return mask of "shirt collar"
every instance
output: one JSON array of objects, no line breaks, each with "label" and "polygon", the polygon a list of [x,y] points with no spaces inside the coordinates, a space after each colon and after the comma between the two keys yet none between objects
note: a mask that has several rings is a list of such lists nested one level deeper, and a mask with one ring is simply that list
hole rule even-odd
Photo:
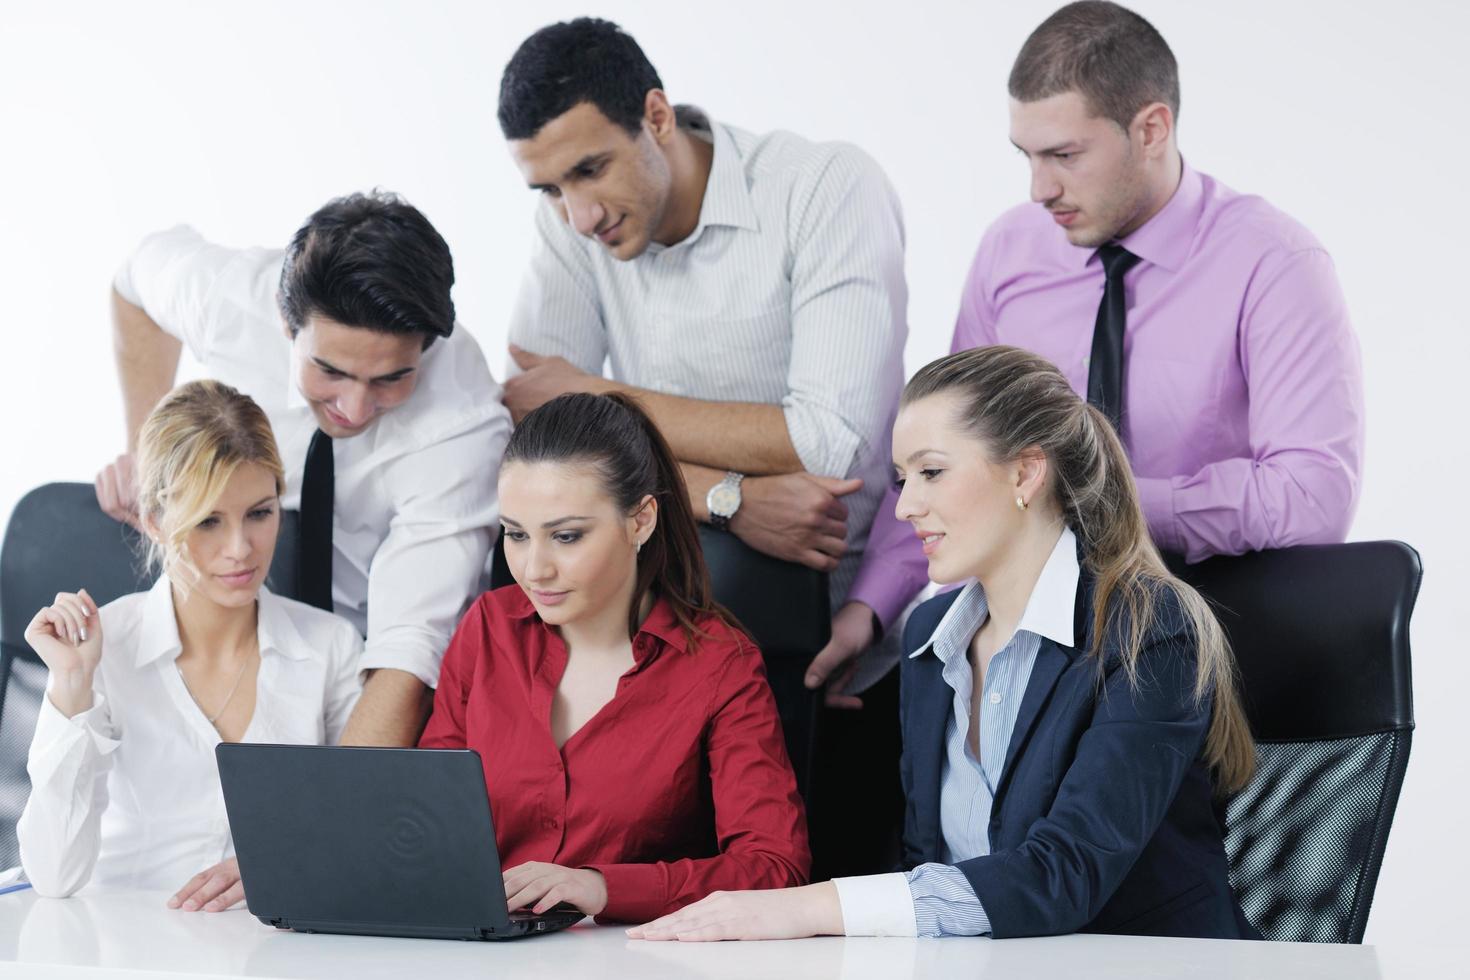
[{"label": "shirt collar", "polygon": [[[1023,612],[1017,628],[1051,640],[1066,648],[1074,647],[1075,605],[1080,573],[1076,538],[1071,529],[1065,527],[1046,562]],[[977,580],[964,587],[927,642],[910,654],[911,660],[932,649],[941,660],[947,662],[952,656],[965,656],[970,640],[987,618],[988,608],[983,589]]]},{"label": "shirt collar", "polygon": [[1189,254],[1200,219],[1203,205],[1203,180],[1186,162],[1181,162],[1182,169],[1179,185],[1165,206],[1141,227],[1118,242],[1124,248],[1148,262],[1173,272],[1180,268]]},{"label": "shirt collar", "polygon": [[[167,575],[160,575],[145,597],[137,653],[137,666],[142,667],[166,656],[176,659],[183,650],[173,603],[171,580]],[[284,600],[261,586],[257,603],[257,639],[261,655],[274,652],[295,660],[309,659],[312,653],[287,611]]]},{"label": "shirt collar", "polygon": [[743,160],[726,127],[712,123],[702,109],[688,105],[676,108],[681,127],[700,137],[712,141],[713,156],[698,223],[695,230],[684,242],[691,242],[697,239],[705,227],[722,225],[759,231],[759,220],[751,195]]},{"label": "shirt collar", "polygon": [[[687,652],[689,648],[689,639],[678,622],[668,601],[659,596],[641,626],[633,642],[635,662],[641,665],[645,659],[659,644],[648,642],[645,637],[659,640],[680,652]],[[551,628],[540,621],[533,604],[517,584],[505,587],[515,590],[513,601],[508,606],[507,615],[515,619],[523,620],[536,619],[546,630]]]}]

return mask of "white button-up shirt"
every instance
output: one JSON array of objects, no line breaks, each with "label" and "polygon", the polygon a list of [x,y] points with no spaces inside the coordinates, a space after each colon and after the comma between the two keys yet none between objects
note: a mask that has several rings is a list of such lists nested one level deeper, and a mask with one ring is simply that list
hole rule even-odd
[{"label": "white button-up shirt", "polygon": [[928,641],[909,655],[913,659],[931,651],[942,663],[942,676],[953,692],[946,730],[940,792],[942,851],[946,864],[925,864],[907,873],[835,879],[847,935],[976,935],[990,932],[990,920],[964,875],[953,864],[990,853],[989,827],[994,791],[1002,771],[1021,705],[1043,637],[1069,648],[1074,644],[1075,606],[1080,574],[1075,533],[1064,528],[1040,575],[1014,633],[991,659],[985,674],[979,718],[978,759],[968,745],[974,683],[969,654],[971,641],[990,616],[982,585],[973,581],[960,592]]},{"label": "white button-up shirt", "polygon": [[533,353],[561,357],[593,375],[602,375],[606,359],[612,379],[656,392],[704,400],[781,405],[792,445],[806,470],[820,476],[864,478],[863,489],[848,497],[848,550],[831,579],[833,605],[841,603],[855,575],[876,507],[890,480],[889,437],[903,378],[902,358],[907,329],[902,215],[897,196],[876,162],[853,145],[813,142],[784,131],[758,135],[708,120],[697,108],[678,108],[680,126],[713,144],[713,160],[696,229],[685,239],[669,247],[655,243],[633,261],[618,261],[597,241],[575,233],[547,202],[536,209],[536,253],[523,281],[509,335],[512,342]]},{"label": "white button-up shirt", "polygon": [[[510,430],[510,418],[477,342],[458,324],[449,338],[436,340],[423,354],[415,393],[354,438],[334,439],[333,606],[367,637],[362,667],[404,669],[431,687],[436,685],[440,660],[460,616],[478,591],[498,516],[496,476]],[[181,340],[210,374],[251,396],[270,418],[286,470],[285,508],[297,509],[307,449],[318,424],[293,379],[292,348],[275,301],[284,255],[280,249],[233,249],[209,243],[191,228],[182,226],[148,237],[118,273],[114,285],[121,297],[142,308],[163,329]]]},{"label": "white button-up shirt", "polygon": [[[93,683],[94,706],[68,719],[44,696],[27,764],[33,790],[16,828],[21,858],[27,877],[42,895],[67,895],[87,884],[130,889],[171,890],[234,852],[214,755],[220,736],[190,695],[176,666],[181,647],[169,580],[163,575],[150,591],[122,597],[100,609],[104,649]],[[335,744],[360,693],[358,665],[363,639],[345,619],[261,589],[258,602],[257,635],[260,653],[255,709],[242,740],[256,743]]]}]

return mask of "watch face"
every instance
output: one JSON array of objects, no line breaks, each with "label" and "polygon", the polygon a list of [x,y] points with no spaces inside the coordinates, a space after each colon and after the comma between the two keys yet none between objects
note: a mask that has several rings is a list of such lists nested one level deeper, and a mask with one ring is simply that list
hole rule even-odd
[{"label": "watch face", "polygon": [[709,493],[707,500],[707,505],[711,513],[725,517],[732,516],[739,506],[741,501],[740,491],[737,487],[721,484],[713,488]]}]

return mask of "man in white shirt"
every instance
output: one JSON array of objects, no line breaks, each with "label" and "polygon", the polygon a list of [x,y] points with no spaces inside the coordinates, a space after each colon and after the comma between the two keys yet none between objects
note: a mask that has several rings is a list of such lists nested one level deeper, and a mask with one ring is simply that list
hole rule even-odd
[{"label": "man in white shirt", "polygon": [[210,244],[189,227],[179,227],[147,237],[114,280],[114,339],[127,425],[128,451],[97,476],[98,503],[116,519],[131,519],[134,512],[131,455],[143,419],[174,383],[182,345],[214,376],[251,395],[270,417],[286,468],[285,508],[301,507],[308,449],[326,464],[324,527],[331,528],[322,603],[348,619],[367,637],[361,667],[369,677],[342,739],[353,744],[413,745],[426,718],[442,655],[460,615],[477,592],[497,518],[496,475],[510,426],[497,386],[474,339],[454,322],[452,258],[444,240],[420,212],[391,194],[376,193],[335,199],[313,214],[285,250],[237,249]]},{"label": "man in white shirt", "polygon": [[[498,115],[513,158],[528,185],[544,197],[536,215],[536,247],[510,327],[511,355],[521,372],[506,380],[506,404],[516,418],[566,391],[622,391],[637,396],[681,460],[695,515],[767,554],[829,572],[833,609],[840,608],[856,572],[875,510],[888,481],[888,440],[901,385],[906,308],[902,216],[896,195],[876,162],[851,144],[812,142],[788,132],[755,134],[715,121],[691,106],[671,106],[657,73],[633,38],[608,21],[584,18],[545,27],[522,43],[502,76]],[[867,658],[862,671],[871,682],[897,661],[896,646]],[[878,769],[896,765],[896,703],[880,721],[890,730],[890,759],[871,759]],[[833,695],[838,704],[862,706],[853,696]]]}]

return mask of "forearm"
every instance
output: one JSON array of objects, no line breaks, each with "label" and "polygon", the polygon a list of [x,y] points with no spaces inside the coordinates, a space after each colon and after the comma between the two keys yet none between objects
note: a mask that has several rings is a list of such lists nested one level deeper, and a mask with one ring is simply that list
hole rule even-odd
[{"label": "forearm", "polygon": [[782,406],[752,403],[706,401],[665,394],[606,381],[607,389],[634,396],[653,420],[679,460],[721,471],[734,471],[749,475],[785,474],[805,469],[791,441]]},{"label": "forearm", "polygon": [[152,409],[174,385],[182,348],[181,342],[161,329],[144,310],[126,300],[114,289],[112,293],[113,339],[115,361],[123,397],[127,447],[130,452],[135,449],[138,431]]},{"label": "forearm", "polygon": [[417,743],[432,704],[432,691],[411,673],[395,669],[385,668],[372,671],[342,736],[341,745],[354,745],[411,747]]}]

